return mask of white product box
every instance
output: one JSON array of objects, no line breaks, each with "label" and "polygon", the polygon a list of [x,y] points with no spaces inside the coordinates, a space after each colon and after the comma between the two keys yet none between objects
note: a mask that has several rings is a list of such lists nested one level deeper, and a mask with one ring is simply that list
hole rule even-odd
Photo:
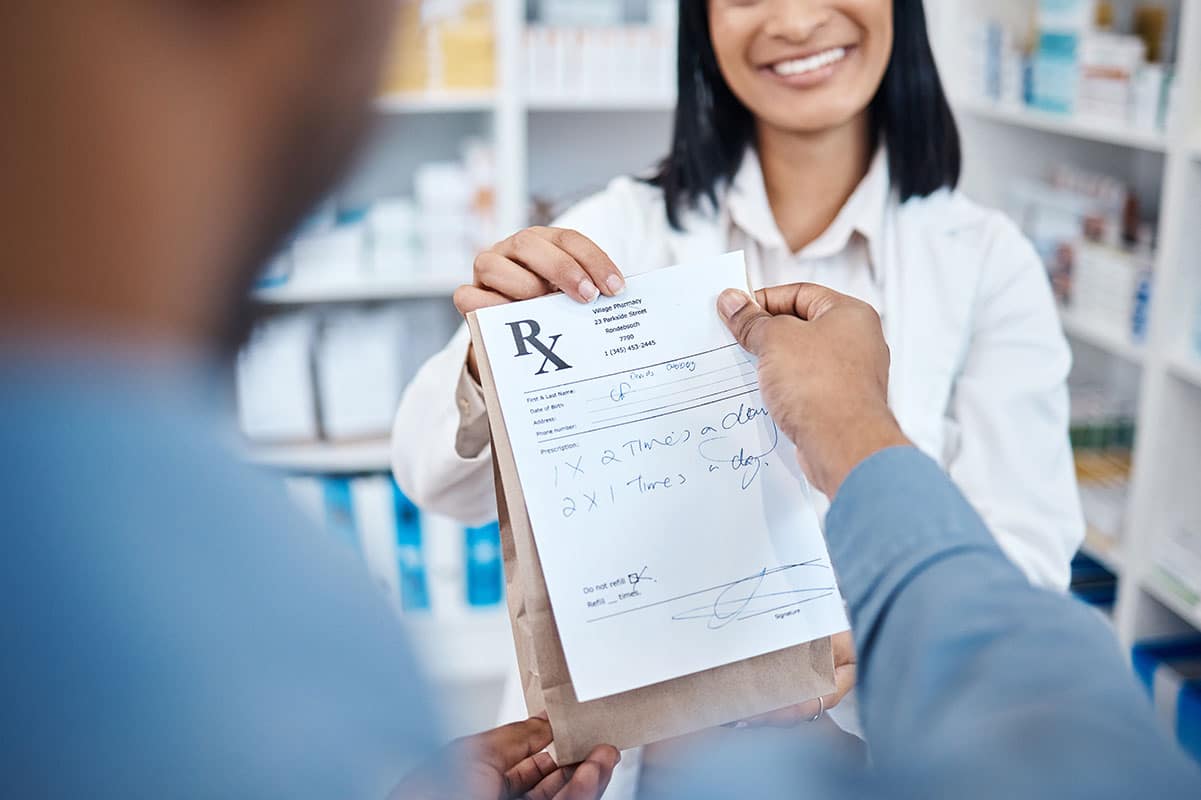
[{"label": "white product box", "polygon": [[468,612],[466,580],[466,534],[463,526],[447,518],[429,514],[422,514],[422,538],[425,552],[431,611],[437,616],[443,619],[463,616]]},{"label": "white product box", "polygon": [[372,476],[355,479],[351,487],[352,501],[364,560],[373,579],[395,610],[401,611],[401,592],[397,548],[396,510],[391,478],[386,476]]},{"label": "white product box", "polygon": [[1134,85],[1131,121],[1134,126],[1146,130],[1163,129],[1165,104],[1165,88],[1167,84],[1167,72],[1163,66],[1154,64],[1142,66],[1137,74]]},{"label": "white product box", "polygon": [[541,21],[548,26],[619,26],[624,20],[624,0],[540,0]]},{"label": "white product box", "polygon": [[1064,33],[1084,33],[1093,29],[1097,18],[1097,0],[1039,0],[1037,21],[1038,29],[1043,32]]},{"label": "white product box", "polygon": [[1083,316],[1108,322],[1127,331],[1131,330],[1135,298],[1138,287],[1140,264],[1138,259],[1125,252],[1086,242],[1080,242],[1075,247],[1076,257],[1073,269],[1071,307]]},{"label": "white product box", "polygon": [[296,240],[292,247],[293,281],[307,285],[317,285],[342,282],[361,276],[367,263],[366,226],[361,223],[337,227],[324,233],[304,236]]},{"label": "white product box", "polygon": [[403,389],[402,377],[407,357],[405,328],[401,312],[395,309],[366,311],[342,311],[327,317],[317,344],[316,373],[322,428],[327,438],[350,440],[382,437],[388,435]]},{"label": "white product box", "polygon": [[380,201],[373,205],[368,213],[366,221],[371,250],[370,271],[377,276],[406,277],[413,275],[419,264],[419,240],[417,234],[417,212],[415,202],[407,198],[393,198]]},{"label": "white product box", "polygon": [[465,167],[457,162],[430,162],[419,167],[414,176],[415,195],[417,205],[423,213],[465,213],[470,210],[473,197],[473,191],[471,179]]},{"label": "white product box", "polygon": [[240,425],[245,435],[252,440],[269,442],[316,440],[319,436],[312,376],[312,353],[317,327],[316,318],[309,314],[291,314],[270,319],[257,328],[240,354],[237,363],[237,393]]}]

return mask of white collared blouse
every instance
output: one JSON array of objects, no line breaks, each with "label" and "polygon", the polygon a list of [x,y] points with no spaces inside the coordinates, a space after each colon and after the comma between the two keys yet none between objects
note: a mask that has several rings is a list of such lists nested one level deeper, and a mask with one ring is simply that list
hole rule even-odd
[{"label": "white collared blouse", "polygon": [[[870,303],[880,312],[893,356],[889,403],[909,438],[942,465],[985,519],[1004,552],[1037,584],[1061,590],[1068,585],[1070,561],[1085,532],[1068,435],[1067,378],[1072,361],[1043,266],[1031,245],[1004,215],[977,206],[957,191],[947,190],[901,203],[890,185],[887,152],[880,150],[866,176],[826,232],[797,254],[790,251],[770,209],[758,160],[751,151],[734,180],[720,194],[718,208],[685,212],[682,232],[669,227],[662,191],[644,182],[624,176],[568,212],[555,225],[575,229],[593,239],[628,276],[741,248],[747,253],[749,275],[754,288],[803,281],[817,282]],[[422,508],[475,525],[495,519],[496,510],[487,423],[480,391],[464,368],[469,339],[465,326],[442,352],[427,363],[404,395],[393,431],[393,470],[401,489]]]}]

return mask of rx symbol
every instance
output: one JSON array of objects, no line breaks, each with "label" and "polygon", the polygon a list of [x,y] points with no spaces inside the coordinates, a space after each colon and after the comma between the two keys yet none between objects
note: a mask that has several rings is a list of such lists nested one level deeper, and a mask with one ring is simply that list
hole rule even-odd
[{"label": "rx symbol", "polygon": [[573,368],[566,361],[554,352],[562,334],[557,334],[549,337],[549,344],[543,341],[541,337],[542,331],[539,323],[533,320],[525,320],[507,324],[513,333],[516,349],[516,357],[526,357],[537,353],[543,355],[543,361],[541,367],[535,375],[542,375],[546,373],[549,367],[553,365],[555,372]]}]

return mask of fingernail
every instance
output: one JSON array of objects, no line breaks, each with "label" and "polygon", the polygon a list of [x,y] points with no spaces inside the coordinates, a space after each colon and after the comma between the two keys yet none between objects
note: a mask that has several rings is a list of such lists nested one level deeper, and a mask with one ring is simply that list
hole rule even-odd
[{"label": "fingernail", "polygon": [[750,302],[750,298],[746,293],[731,289],[723,292],[718,299],[718,308],[722,315],[727,318],[731,318],[739,312]]},{"label": "fingernail", "polygon": [[626,283],[619,275],[612,275],[606,280],[606,285],[610,293],[614,296],[620,295],[625,289]]},{"label": "fingernail", "polygon": [[600,292],[593,282],[587,279],[583,279],[580,283],[578,288],[580,296],[584,299],[585,302],[591,303],[599,297]]},{"label": "fingernail", "polygon": [[544,710],[533,716],[535,717],[533,718],[540,719],[545,721],[549,721],[548,711]]}]

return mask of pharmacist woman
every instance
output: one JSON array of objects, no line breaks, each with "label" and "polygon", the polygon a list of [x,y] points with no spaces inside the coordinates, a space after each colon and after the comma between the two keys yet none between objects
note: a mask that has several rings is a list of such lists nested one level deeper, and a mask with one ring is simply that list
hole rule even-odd
[{"label": "pharmacist woman", "polygon": [[[955,190],[960,172],[960,139],[932,57],[921,0],[681,0],[679,101],[671,152],[651,177],[617,177],[607,189],[571,210],[552,227],[524,230],[477,257],[473,285],[459,289],[454,298],[460,312],[561,291],[584,304],[622,291],[624,276],[739,249],[745,250],[754,287],[813,281],[867,301],[881,314],[893,359],[889,401],[907,436],[942,465],[983,516],[1003,550],[1036,584],[1062,591],[1084,531],[1067,432],[1069,354],[1043,267],[1031,245],[1003,215],[977,206]],[[420,507],[476,525],[496,518],[487,422],[467,332],[462,329],[447,348],[425,365],[402,401],[394,430],[394,471],[400,486]],[[845,647],[838,694],[824,700],[826,709],[836,705],[854,682],[851,648]],[[855,727],[849,702],[835,718],[846,727]]]}]

